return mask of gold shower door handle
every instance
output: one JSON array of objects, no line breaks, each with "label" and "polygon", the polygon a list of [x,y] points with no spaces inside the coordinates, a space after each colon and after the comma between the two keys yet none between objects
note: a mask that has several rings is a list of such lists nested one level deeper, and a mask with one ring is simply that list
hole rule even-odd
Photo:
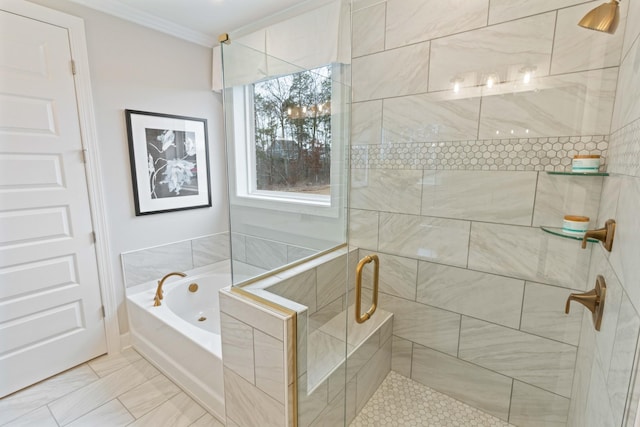
[{"label": "gold shower door handle", "polygon": [[[377,255],[368,255],[361,259],[358,264],[356,270],[356,284],[355,307],[355,321],[360,324],[365,322],[373,315],[376,310],[378,301],[379,273],[379,259]],[[372,304],[367,312],[363,314],[361,313],[362,307],[361,308],[362,284],[362,273],[365,266],[373,261],[374,263],[373,288]]]}]

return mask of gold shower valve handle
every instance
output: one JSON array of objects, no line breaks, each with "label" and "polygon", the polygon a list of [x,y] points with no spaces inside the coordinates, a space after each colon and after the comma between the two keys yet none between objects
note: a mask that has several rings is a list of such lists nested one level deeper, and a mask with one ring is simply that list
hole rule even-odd
[{"label": "gold shower valve handle", "polygon": [[614,219],[608,219],[605,223],[604,227],[599,229],[591,230],[586,231],[583,238],[581,248],[586,249],[587,242],[589,238],[600,240],[604,246],[607,251],[611,252],[615,233],[616,223]]},{"label": "gold shower valve handle", "polygon": [[595,329],[598,331],[600,330],[604,309],[604,305],[606,293],[606,283],[604,277],[598,274],[596,281],[596,285],[595,288],[587,292],[579,294],[571,293],[566,302],[565,313],[569,314],[571,301],[577,301],[583,305],[592,312]]},{"label": "gold shower valve handle", "polygon": [[570,311],[570,305],[571,301],[577,301],[583,305],[593,313],[594,313],[599,302],[599,296],[593,288],[592,290],[581,294],[572,293],[566,301],[565,312],[568,315]]}]

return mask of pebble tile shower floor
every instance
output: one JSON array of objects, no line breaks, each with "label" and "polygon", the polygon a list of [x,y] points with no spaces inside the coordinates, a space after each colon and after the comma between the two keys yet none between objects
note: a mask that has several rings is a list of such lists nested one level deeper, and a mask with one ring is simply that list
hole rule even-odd
[{"label": "pebble tile shower floor", "polygon": [[467,405],[399,374],[392,370],[349,427],[370,427],[374,426],[395,427],[408,427],[412,426],[421,427],[507,427],[511,425],[501,420]]}]

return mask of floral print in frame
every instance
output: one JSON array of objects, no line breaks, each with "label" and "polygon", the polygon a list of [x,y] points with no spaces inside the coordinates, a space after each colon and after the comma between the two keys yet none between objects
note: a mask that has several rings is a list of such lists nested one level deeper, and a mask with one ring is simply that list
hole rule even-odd
[{"label": "floral print in frame", "polygon": [[133,184],[133,191],[136,215],[142,215],[211,206],[209,175],[207,124],[206,119],[131,110],[125,110]]}]

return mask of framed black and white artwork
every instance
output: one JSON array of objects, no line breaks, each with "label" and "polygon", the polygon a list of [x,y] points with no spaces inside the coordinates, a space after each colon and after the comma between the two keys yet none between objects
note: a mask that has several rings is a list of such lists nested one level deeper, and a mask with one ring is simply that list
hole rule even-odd
[{"label": "framed black and white artwork", "polygon": [[125,113],[128,137],[136,216],[165,212],[206,207],[211,207],[211,193],[210,189],[207,126],[205,119],[131,110],[126,109]]}]

